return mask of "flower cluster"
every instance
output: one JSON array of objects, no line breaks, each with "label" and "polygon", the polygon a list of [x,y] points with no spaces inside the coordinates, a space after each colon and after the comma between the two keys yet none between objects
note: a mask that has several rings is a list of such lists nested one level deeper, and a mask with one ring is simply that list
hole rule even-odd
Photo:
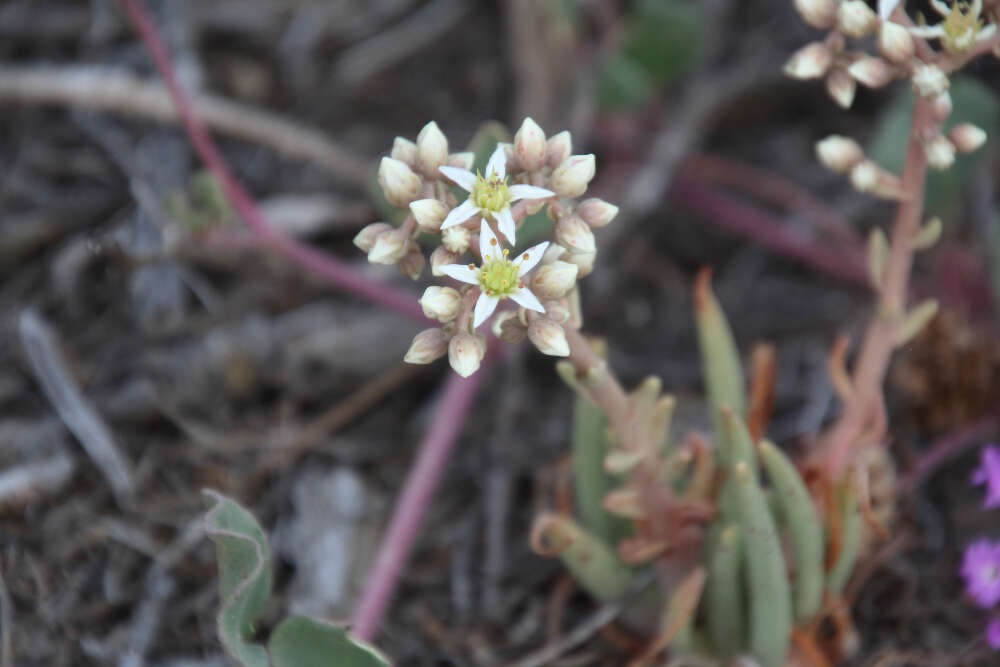
[{"label": "flower cluster", "polygon": [[[974,151],[985,143],[987,133],[972,124],[959,124],[945,134],[938,129],[952,112],[948,73],[955,67],[951,57],[968,53],[977,46],[989,44],[996,32],[996,25],[983,25],[981,0],[974,0],[971,5],[958,0],[950,7],[940,0],[931,0],[931,4],[944,19],[938,24],[914,26],[902,9],[898,0],[880,0],[878,15],[862,0],[795,0],[795,7],[811,27],[828,31],[824,39],[810,43],[793,54],[785,66],[786,75],[800,79],[824,79],[829,96],[842,108],[852,106],[858,84],[870,88],[881,88],[894,80],[907,78],[916,95],[931,102],[934,125],[921,138],[927,163],[931,169],[944,170],[953,166],[956,154]],[[905,197],[899,177],[883,169],[867,158],[858,144],[851,139],[835,135],[820,141],[817,146],[818,158],[828,169],[847,174],[855,189],[878,197],[897,200]],[[875,54],[847,48],[847,38],[862,39],[873,36],[877,50]],[[935,51],[922,42],[931,38],[938,39],[944,51]]]},{"label": "flower cluster", "polygon": [[[571,135],[565,131],[548,138],[532,118],[525,118],[512,143],[499,143],[481,172],[473,172],[473,153],[449,153],[449,141],[433,120],[422,129],[415,142],[397,136],[390,156],[381,160],[377,180],[389,203],[410,211],[398,228],[380,221],[363,229],[354,240],[371,262],[398,266],[406,274],[417,280],[426,261],[417,239],[423,233],[440,238],[429,257],[432,275],[458,281],[450,285],[427,287],[419,302],[426,316],[442,324],[418,333],[405,357],[406,362],[427,364],[447,354],[453,370],[466,377],[478,369],[486,350],[486,337],[476,329],[492,318],[493,335],[512,343],[528,338],[542,353],[564,357],[570,352],[563,327],[580,325],[575,282],[593,269],[597,251],[593,230],[609,224],[619,208],[596,198],[574,201],[584,194],[595,173],[594,155],[572,155]],[[553,224],[553,239],[514,253],[518,231],[527,217],[544,209]],[[508,299],[516,308],[500,308]]]},{"label": "flower cluster", "polygon": [[[1000,542],[983,538],[966,546],[960,573],[965,582],[966,593],[978,607],[988,610],[994,608],[1000,601]],[[973,485],[986,484],[986,496],[984,500],[984,509],[1000,507],[1000,452],[995,446],[991,445],[983,449],[980,467],[975,470],[972,477]],[[1000,616],[994,616],[988,623],[985,634],[987,642],[992,648],[1000,650]]]}]

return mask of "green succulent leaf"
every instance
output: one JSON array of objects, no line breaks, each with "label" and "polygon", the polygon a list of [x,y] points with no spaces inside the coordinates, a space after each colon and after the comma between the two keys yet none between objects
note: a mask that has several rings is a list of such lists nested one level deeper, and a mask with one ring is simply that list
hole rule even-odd
[{"label": "green succulent leaf", "polygon": [[206,532],[216,545],[219,576],[220,611],[217,617],[217,629],[220,639],[228,653],[244,667],[268,667],[268,655],[264,647],[251,641],[254,631],[254,622],[262,612],[270,592],[271,580],[269,553],[266,537],[253,515],[231,499],[213,491],[205,491],[215,503],[205,518]]},{"label": "green succulent leaf", "polygon": [[390,661],[372,646],[350,637],[344,628],[338,627],[304,616],[292,616],[283,621],[272,633],[268,645],[274,667],[389,667]]},{"label": "green succulent leaf", "polygon": [[606,435],[607,419],[599,408],[581,397],[576,397],[573,418],[572,464],[576,507],[584,526],[602,540],[613,546],[630,532],[630,527],[627,521],[609,514],[602,506],[603,497],[617,485],[614,477],[605,471],[604,462],[608,449]]}]

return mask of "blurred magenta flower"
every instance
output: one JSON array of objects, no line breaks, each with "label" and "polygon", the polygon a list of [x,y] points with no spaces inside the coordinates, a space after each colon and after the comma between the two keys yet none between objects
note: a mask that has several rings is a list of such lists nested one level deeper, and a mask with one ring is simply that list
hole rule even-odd
[{"label": "blurred magenta flower", "polygon": [[981,465],[973,472],[972,483],[977,485],[986,483],[986,497],[984,501],[984,508],[991,508],[1000,507],[1000,452],[995,445],[988,445],[982,450]]},{"label": "blurred magenta flower", "polygon": [[985,632],[986,640],[989,646],[995,650],[1000,650],[1000,617],[994,617],[988,624]]},{"label": "blurred magenta flower", "polygon": [[971,544],[966,548],[961,569],[961,575],[965,580],[966,592],[980,608],[988,609],[1000,602],[1000,543],[994,543],[985,538]]}]

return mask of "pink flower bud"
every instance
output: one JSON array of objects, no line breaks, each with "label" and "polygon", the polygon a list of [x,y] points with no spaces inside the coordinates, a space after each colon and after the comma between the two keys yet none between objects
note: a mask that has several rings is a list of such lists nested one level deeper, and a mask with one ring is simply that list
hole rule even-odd
[{"label": "pink flower bud", "polygon": [[963,123],[952,128],[948,133],[948,137],[959,152],[966,153],[972,152],[980,148],[985,142],[987,138],[986,132],[980,128],[970,123]]},{"label": "pink flower bud", "polygon": [[444,356],[448,351],[448,336],[441,328],[431,328],[419,332],[414,338],[404,358],[405,362],[413,364],[428,364]]},{"label": "pink flower bud", "polygon": [[911,79],[911,83],[914,90],[917,94],[926,99],[934,99],[947,90],[949,86],[949,80],[947,76],[940,68],[935,65],[918,64],[914,69]]},{"label": "pink flower bud", "polygon": [[393,265],[403,258],[409,248],[409,236],[397,228],[377,235],[375,242],[368,254],[369,262],[377,264]]},{"label": "pink flower bud", "polygon": [[471,232],[465,226],[457,225],[448,228],[442,232],[442,245],[450,252],[460,255],[468,250],[471,238]]},{"label": "pink flower bud", "polygon": [[558,299],[564,296],[574,286],[579,268],[574,264],[562,261],[557,261],[550,264],[546,264],[535,271],[532,278],[531,288],[534,294],[541,299]]},{"label": "pink flower bud", "polygon": [[955,147],[947,138],[939,133],[924,144],[924,151],[928,166],[932,169],[940,171],[946,170],[954,164],[955,158]]},{"label": "pink flower bud", "polygon": [[438,200],[431,198],[413,201],[409,204],[409,208],[417,223],[423,231],[434,233],[439,232],[442,223],[449,211],[448,207]]},{"label": "pink flower bud", "polygon": [[839,173],[845,173],[865,158],[862,148],[852,139],[838,135],[831,135],[816,143],[816,153],[819,160],[826,168]]},{"label": "pink flower bud", "polygon": [[815,28],[822,30],[830,29],[833,25],[835,20],[837,6],[835,0],[794,0],[795,8],[806,23]]},{"label": "pink flower bud", "polygon": [[576,214],[580,216],[585,222],[593,228],[600,228],[606,226],[612,221],[619,211],[619,207],[598,198],[588,198],[581,203],[576,209]]},{"label": "pink flower bud", "polygon": [[419,246],[415,243],[411,243],[408,250],[404,256],[398,261],[397,266],[403,274],[415,281],[419,279],[426,261],[424,255]]},{"label": "pink flower bud", "polygon": [[824,42],[813,42],[801,48],[792,55],[786,63],[783,69],[786,75],[798,79],[812,79],[821,77],[826,73],[833,60],[833,55],[829,47]]},{"label": "pink flower bud", "polygon": [[454,320],[458,313],[461,303],[461,296],[458,291],[450,287],[429,286],[425,291],[419,302],[425,316],[431,319],[436,319],[443,323]]},{"label": "pink flower bud", "polygon": [[874,88],[882,87],[891,81],[894,75],[894,69],[885,59],[865,56],[850,65],[846,71],[856,80],[867,87]]},{"label": "pink flower bud", "polygon": [[953,105],[951,95],[947,90],[938,95],[932,100],[931,104],[934,120],[939,123],[943,123],[951,114],[953,109]]},{"label": "pink flower bud", "polygon": [[897,176],[886,171],[870,160],[865,159],[855,165],[848,174],[853,187],[860,192],[866,193],[880,198],[892,200],[900,200],[906,195]]},{"label": "pink flower bud", "polygon": [[855,38],[862,38],[872,33],[878,25],[878,17],[864,0],[844,0],[837,9],[836,16],[836,23],[839,30],[846,35]]},{"label": "pink flower bud", "polygon": [[547,165],[554,168],[560,165],[570,157],[572,150],[571,133],[567,131],[563,131],[548,139],[547,144],[547,154],[546,161]]},{"label": "pink flower bud", "polygon": [[582,278],[590,274],[593,270],[597,253],[595,251],[588,253],[568,253],[562,260],[574,264],[578,267],[577,279]]},{"label": "pink flower bud", "polygon": [[886,59],[897,64],[903,65],[908,63],[914,55],[915,49],[913,38],[905,27],[890,21],[883,21],[879,29],[878,46],[879,51]]},{"label": "pink flower bud", "polygon": [[523,169],[530,172],[536,171],[545,165],[548,149],[544,132],[532,118],[526,117],[514,138],[514,151]]},{"label": "pink flower bud", "polygon": [[425,177],[433,179],[439,177],[438,167],[447,165],[449,157],[447,139],[436,123],[432,120],[423,127],[417,137],[416,146],[416,167]]},{"label": "pink flower bud", "polygon": [[409,167],[415,167],[416,163],[416,157],[417,151],[415,143],[404,138],[397,136],[394,140],[393,146],[390,155],[391,158],[404,162]]},{"label": "pink flower bud", "polygon": [[557,167],[552,174],[550,181],[551,189],[560,196],[569,198],[581,196],[586,190],[589,183],[595,175],[596,163],[594,154],[587,155],[576,155],[572,156]]},{"label": "pink flower bud", "polygon": [[449,362],[454,371],[463,377],[468,377],[478,370],[485,351],[476,336],[466,333],[459,333],[450,340],[448,347]]},{"label": "pink flower bud", "polygon": [[564,357],[569,355],[569,346],[562,327],[558,324],[545,317],[538,316],[533,318],[529,324],[527,332],[528,337],[538,350],[547,355]]},{"label": "pink flower bud", "polygon": [[494,316],[491,324],[492,330],[495,336],[508,343],[517,344],[524,340],[527,334],[527,329],[521,322],[516,311],[510,310],[506,310],[501,312]]},{"label": "pink flower bud", "polygon": [[353,243],[360,249],[366,253],[371,251],[378,236],[385,232],[391,231],[394,227],[384,222],[379,222],[366,225],[354,238]]},{"label": "pink flower bud", "polygon": [[468,170],[472,169],[474,163],[475,155],[473,152],[460,152],[458,153],[454,153],[449,156],[448,165]]},{"label": "pink flower bud", "polygon": [[596,251],[596,244],[593,232],[587,224],[576,215],[572,215],[564,218],[556,224],[555,231],[556,241],[572,253],[590,253]]},{"label": "pink flower bud", "polygon": [[421,180],[410,168],[405,162],[387,157],[382,157],[378,172],[378,182],[387,201],[394,206],[403,207],[420,196]]},{"label": "pink flower bud", "polygon": [[440,271],[440,267],[457,263],[458,259],[458,255],[449,251],[443,246],[438,246],[431,254],[430,259],[431,271],[433,276],[438,277],[446,275]]},{"label": "pink flower bud", "polygon": [[841,67],[836,67],[830,71],[825,80],[825,86],[828,93],[833,100],[842,108],[846,109],[851,107],[855,96],[857,86],[856,82],[847,72],[847,70]]}]

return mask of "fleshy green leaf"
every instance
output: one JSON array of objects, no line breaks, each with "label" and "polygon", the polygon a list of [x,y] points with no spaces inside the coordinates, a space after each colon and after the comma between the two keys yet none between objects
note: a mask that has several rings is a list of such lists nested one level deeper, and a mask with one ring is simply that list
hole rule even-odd
[{"label": "fleshy green leaf", "polygon": [[639,106],[648,100],[651,94],[651,85],[643,69],[624,53],[618,52],[609,55],[602,60],[599,69],[596,87],[597,104],[602,110],[621,110]]},{"label": "fleshy green leaf", "polygon": [[603,497],[617,485],[616,480],[604,470],[604,461],[608,448],[605,434],[607,421],[602,411],[585,399],[577,397],[574,409],[573,424],[572,462],[575,497],[578,512],[585,528],[610,545],[615,545],[630,532],[629,522],[608,513],[602,506]]},{"label": "fleshy green leaf", "polygon": [[624,54],[640,67],[651,80],[658,84],[665,83],[688,69],[698,56],[702,42],[703,20],[696,3],[692,3],[688,0],[642,0],[628,22],[623,50]]},{"label": "fleshy green leaf", "polygon": [[220,609],[217,619],[217,631],[226,651],[244,667],[268,667],[268,656],[264,647],[250,641],[254,631],[253,624],[262,611],[270,592],[271,580],[269,553],[266,538],[255,518],[245,509],[232,500],[214,491],[205,491],[215,504],[205,518],[206,532],[216,545],[219,576]]},{"label": "fleshy green leaf", "polygon": [[283,621],[272,633],[268,645],[274,667],[389,667],[388,659],[368,644],[350,637],[345,629],[303,616],[292,616]]}]

